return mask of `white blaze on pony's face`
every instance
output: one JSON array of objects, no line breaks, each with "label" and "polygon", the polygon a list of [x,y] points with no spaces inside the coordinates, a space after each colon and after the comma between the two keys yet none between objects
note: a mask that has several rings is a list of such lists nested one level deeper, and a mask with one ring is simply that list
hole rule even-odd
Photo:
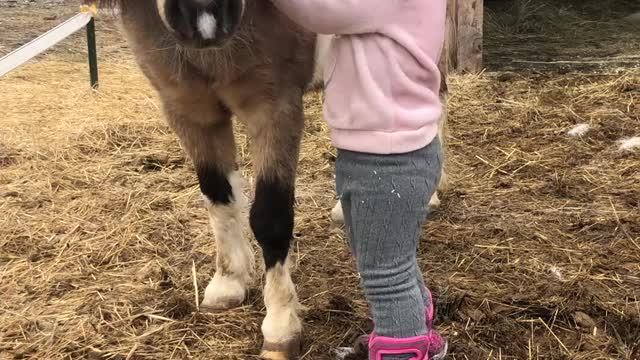
[{"label": "white blaze on pony's face", "polygon": [[210,40],[214,38],[217,27],[217,22],[214,16],[208,12],[204,12],[198,16],[197,22],[198,26],[197,27],[203,39]]},{"label": "white blaze on pony's face", "polygon": [[245,0],[155,0],[159,14],[165,26],[182,46],[196,48],[219,47],[223,45],[232,37],[241,21],[245,7]]}]

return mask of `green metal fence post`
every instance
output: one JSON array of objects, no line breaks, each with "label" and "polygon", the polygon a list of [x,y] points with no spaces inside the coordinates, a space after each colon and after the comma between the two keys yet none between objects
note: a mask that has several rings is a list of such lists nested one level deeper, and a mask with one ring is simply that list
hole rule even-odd
[{"label": "green metal fence post", "polygon": [[91,87],[95,89],[98,88],[98,74],[97,55],[96,44],[95,25],[95,21],[93,17],[86,26],[87,32],[87,38],[88,52],[90,75]]}]

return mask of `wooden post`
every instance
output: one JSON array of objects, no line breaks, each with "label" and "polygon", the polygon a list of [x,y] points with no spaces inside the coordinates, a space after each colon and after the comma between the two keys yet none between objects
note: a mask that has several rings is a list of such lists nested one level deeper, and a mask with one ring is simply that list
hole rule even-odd
[{"label": "wooden post", "polygon": [[442,55],[440,60],[439,67],[442,73],[446,74],[455,70],[456,66],[456,55],[455,46],[453,46],[456,42],[456,27],[455,14],[456,4],[457,0],[447,0],[446,20],[446,24],[444,44]]},{"label": "wooden post", "polygon": [[91,87],[97,90],[98,86],[98,73],[97,54],[96,45],[95,24],[95,20],[93,17],[89,22],[86,27],[87,36],[88,56],[89,61],[90,77]]},{"label": "wooden post", "polygon": [[483,66],[483,0],[448,0],[447,9],[446,30],[445,43],[440,65],[441,69],[445,69],[449,72],[478,72],[482,70]]},{"label": "wooden post", "polygon": [[460,71],[474,72],[478,72],[482,70],[483,64],[483,59],[482,55],[483,51],[483,0],[458,0],[458,26],[457,30],[458,40],[458,67]]}]

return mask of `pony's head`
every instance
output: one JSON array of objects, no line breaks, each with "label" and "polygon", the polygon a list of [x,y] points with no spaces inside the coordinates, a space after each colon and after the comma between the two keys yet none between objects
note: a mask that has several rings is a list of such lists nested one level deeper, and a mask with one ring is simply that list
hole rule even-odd
[{"label": "pony's head", "polygon": [[154,0],[163,23],[181,45],[196,48],[219,47],[234,34],[241,20],[245,7],[245,0]]}]

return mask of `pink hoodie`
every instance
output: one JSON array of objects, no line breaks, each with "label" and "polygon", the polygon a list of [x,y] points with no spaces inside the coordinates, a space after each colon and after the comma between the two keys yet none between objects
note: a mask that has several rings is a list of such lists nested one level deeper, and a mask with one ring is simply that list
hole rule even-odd
[{"label": "pink hoodie", "polygon": [[439,98],[440,74],[437,66],[444,40],[446,9],[446,0],[272,0],[277,7],[294,21],[312,32],[323,34],[334,34],[324,71],[325,93],[324,116],[330,126],[333,145],[340,149],[377,154],[405,153],[419,149],[429,144],[437,134],[437,127],[442,111]]}]

